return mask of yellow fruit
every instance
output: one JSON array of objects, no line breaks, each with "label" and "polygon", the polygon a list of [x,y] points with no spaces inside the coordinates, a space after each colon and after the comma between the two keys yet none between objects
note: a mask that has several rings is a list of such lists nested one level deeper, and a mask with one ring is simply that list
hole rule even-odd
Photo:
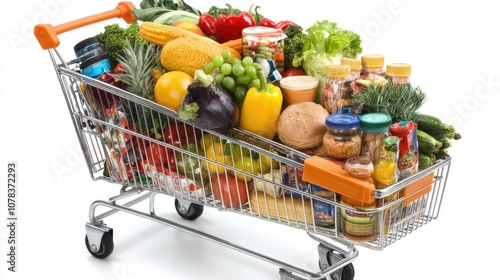
[{"label": "yellow fruit", "polygon": [[155,84],[154,93],[156,102],[161,105],[176,111],[182,102],[184,97],[187,93],[187,89],[193,80],[193,77],[186,73],[181,71],[169,71],[168,73],[162,74]]},{"label": "yellow fruit", "polygon": [[184,29],[185,30],[190,31],[201,36],[204,36],[204,34],[200,27],[195,23],[191,21],[187,20],[181,20],[176,22],[171,25],[172,26]]}]

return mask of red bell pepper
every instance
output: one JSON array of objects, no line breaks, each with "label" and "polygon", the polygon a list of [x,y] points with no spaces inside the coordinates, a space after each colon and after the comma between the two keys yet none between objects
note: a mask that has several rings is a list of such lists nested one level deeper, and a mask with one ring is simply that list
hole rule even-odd
[{"label": "red bell pepper", "polygon": [[[242,31],[244,28],[251,27],[256,25],[255,20],[251,13],[246,11],[244,11],[239,14],[231,14],[227,16],[223,14],[220,14],[217,19],[217,32],[216,37],[219,43],[223,43],[227,41],[237,39],[242,37]],[[230,4],[226,4],[231,12],[232,8]]]},{"label": "red bell pepper", "polygon": [[259,26],[274,28],[278,27],[277,26],[277,24],[273,21],[268,18],[264,18],[260,20]]},{"label": "red bell pepper", "polygon": [[217,21],[214,17],[209,14],[202,14],[199,18],[198,25],[200,28],[204,33],[205,34],[210,37],[216,37],[217,31]]},{"label": "red bell pepper", "polygon": [[285,20],[287,21],[281,21],[276,24],[276,28],[280,29],[284,32],[289,26],[293,25],[297,25],[297,24],[291,21]]},{"label": "red bell pepper", "polygon": [[291,21],[285,20],[287,21],[281,21],[276,23],[268,18],[264,18],[260,20],[259,26],[262,26],[269,27],[282,30],[283,32],[291,25],[297,25],[297,24]]}]

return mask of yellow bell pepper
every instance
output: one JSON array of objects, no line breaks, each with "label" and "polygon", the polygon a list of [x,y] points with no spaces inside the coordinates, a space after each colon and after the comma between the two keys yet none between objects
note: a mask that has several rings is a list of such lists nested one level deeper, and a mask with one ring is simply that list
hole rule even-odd
[{"label": "yellow bell pepper", "polygon": [[281,90],[278,86],[268,83],[262,69],[258,69],[258,74],[260,82],[260,89],[253,87],[248,90],[242,105],[240,117],[240,128],[269,139],[273,139],[277,130],[277,123],[282,109],[283,97]]}]

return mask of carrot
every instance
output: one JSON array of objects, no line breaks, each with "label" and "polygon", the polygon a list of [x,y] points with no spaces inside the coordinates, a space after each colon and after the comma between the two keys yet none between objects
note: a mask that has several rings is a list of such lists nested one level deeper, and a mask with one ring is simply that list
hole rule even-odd
[{"label": "carrot", "polygon": [[231,48],[235,50],[240,53],[244,50],[243,49],[242,38],[237,38],[239,39],[230,40],[223,43],[221,44],[223,45]]}]

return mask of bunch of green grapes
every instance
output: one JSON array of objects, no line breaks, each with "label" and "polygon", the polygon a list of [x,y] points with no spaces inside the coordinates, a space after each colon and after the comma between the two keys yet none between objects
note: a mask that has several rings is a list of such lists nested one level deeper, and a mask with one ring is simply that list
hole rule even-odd
[{"label": "bunch of green grapes", "polygon": [[221,84],[233,94],[237,102],[239,103],[243,102],[247,92],[251,87],[260,88],[260,80],[258,79],[257,72],[261,66],[258,63],[253,61],[251,57],[247,56],[241,59],[234,58],[228,48],[221,51],[221,55],[215,56],[212,61],[207,64],[204,68],[204,73],[213,75],[217,83]]}]

